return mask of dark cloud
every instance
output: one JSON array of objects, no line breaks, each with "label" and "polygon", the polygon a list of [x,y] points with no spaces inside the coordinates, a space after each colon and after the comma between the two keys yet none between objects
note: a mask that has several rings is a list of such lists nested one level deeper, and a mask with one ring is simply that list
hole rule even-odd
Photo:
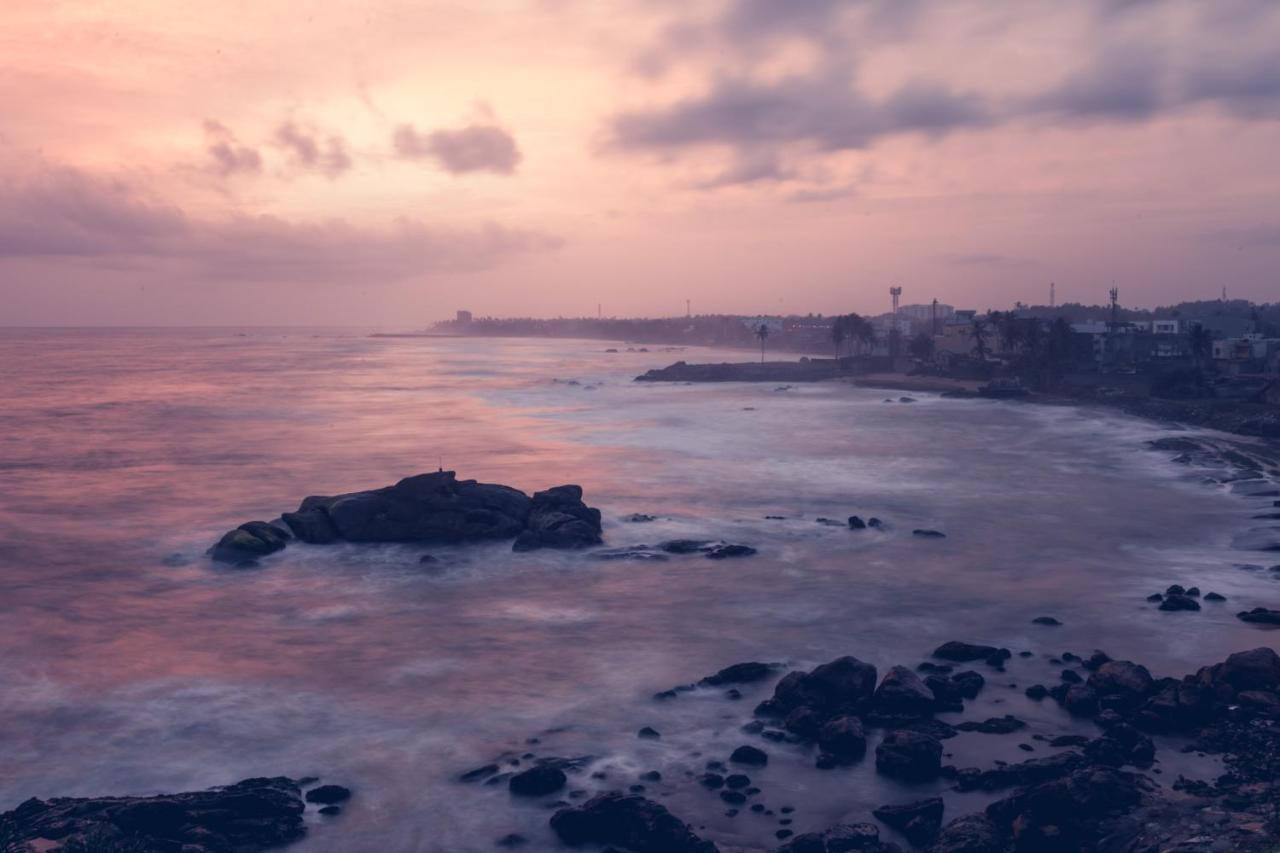
[{"label": "dark cloud", "polygon": [[495,125],[475,124],[455,130],[439,130],[422,134],[409,124],[401,124],[393,135],[393,146],[398,156],[407,159],[430,159],[451,173],[456,174],[483,171],[505,174],[513,174],[522,158],[514,137],[507,131]]},{"label": "dark cloud", "polygon": [[659,149],[712,144],[747,149],[804,142],[828,151],[864,148],[882,136],[915,131],[938,134],[964,127],[980,126],[990,121],[984,106],[976,96],[952,91],[938,83],[910,82],[882,101],[873,101],[860,92],[844,70],[828,69],[769,83],[741,78],[719,80],[707,94],[651,110],[624,113],[613,119],[613,140],[623,147]]},{"label": "dark cloud", "polygon": [[206,149],[210,158],[212,171],[225,178],[237,174],[256,174],[262,171],[262,159],[257,149],[241,144],[234,135],[225,125],[213,120],[205,120],[204,125],[206,140]]},{"label": "dark cloud", "polygon": [[1032,113],[1046,112],[1074,118],[1140,119],[1150,117],[1166,104],[1167,73],[1163,57],[1156,52],[1139,45],[1128,45],[1123,47],[1109,47],[1091,60],[1088,66],[1067,78],[1064,82],[1029,100],[1026,108]]},{"label": "dark cloud", "polygon": [[270,216],[233,216],[217,220],[193,219],[178,208],[155,201],[128,185],[100,180],[78,172],[63,170],[0,184],[0,258],[44,258],[82,259],[102,264],[136,261],[172,262],[197,275],[216,281],[271,281],[376,284],[433,273],[486,269],[513,255],[557,248],[559,240],[546,234],[487,224],[471,229],[437,228],[406,218],[384,228],[363,227],[341,220],[298,222]]},{"label": "dark cloud", "polygon": [[[938,136],[957,130],[1018,123],[1141,122],[1194,106],[1212,107],[1244,120],[1280,118],[1280,5],[1271,0],[1224,0],[1220,3],[1178,5],[1156,0],[1099,0],[1072,8],[1086,17],[1085,36],[1076,53],[1080,63],[1051,84],[1025,93],[960,91],[936,78],[910,80],[886,96],[870,97],[855,72],[857,62],[888,41],[970,23],[985,38],[1010,41],[1056,6],[1028,4],[993,10],[985,4],[886,3],[877,0],[730,0],[711,18],[677,14],[635,64],[651,75],[679,62],[694,74],[703,68],[707,78],[702,95],[616,114],[609,123],[608,136],[619,148],[674,154],[700,146],[728,149],[734,165],[701,186],[791,179],[805,171],[797,167],[797,158],[868,147],[885,137],[908,133]],[[775,44],[798,38],[808,43],[816,57],[813,71],[779,80],[771,70]],[[789,163],[791,168],[767,168],[768,163]]]},{"label": "dark cloud", "polygon": [[310,171],[317,171],[331,179],[339,177],[352,167],[352,159],[347,150],[345,141],[339,136],[334,134],[324,135],[312,129],[302,127],[291,120],[279,125],[275,133],[275,143],[288,152],[295,168]]}]

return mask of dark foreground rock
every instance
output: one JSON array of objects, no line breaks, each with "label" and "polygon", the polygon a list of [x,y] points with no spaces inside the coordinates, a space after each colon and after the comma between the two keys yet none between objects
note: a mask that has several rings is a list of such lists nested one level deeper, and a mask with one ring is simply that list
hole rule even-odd
[{"label": "dark foreground rock", "polygon": [[312,496],[303,500],[297,511],[281,515],[288,531],[265,522],[249,522],[225,534],[209,552],[215,560],[240,565],[284,548],[291,537],[310,544],[326,544],[338,541],[371,542],[465,543],[498,539],[515,539],[515,550],[546,548],[579,548],[600,544],[602,527],[599,510],[585,505],[579,485],[558,486],[529,496],[511,487],[458,479],[452,470],[408,477],[389,487],[334,496]]},{"label": "dark foreground rock", "polygon": [[252,778],[233,785],[201,791],[149,797],[123,797],[30,799],[0,817],[0,848],[6,853],[28,853],[32,851],[92,851],[96,853],[253,853],[298,841],[305,836],[303,813],[305,808],[298,783],[289,778]]},{"label": "dark foreground rock", "polygon": [[794,837],[778,849],[776,853],[849,853],[854,850],[860,853],[901,853],[901,849],[898,845],[880,840],[878,827],[871,823],[838,824],[821,833],[807,833]]},{"label": "dark foreground rock", "polygon": [[611,792],[596,796],[582,805],[557,811],[550,820],[551,828],[564,843],[571,846],[587,844],[617,845],[635,853],[717,853],[718,848],[712,843],[699,838],[689,827],[661,805],[645,798]]}]

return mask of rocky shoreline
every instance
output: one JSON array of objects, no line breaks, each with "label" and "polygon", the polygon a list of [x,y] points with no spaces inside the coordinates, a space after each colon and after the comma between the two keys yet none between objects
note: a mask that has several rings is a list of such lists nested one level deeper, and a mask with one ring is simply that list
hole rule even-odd
[{"label": "rocky shoreline", "polygon": [[[900,852],[905,848],[941,853],[1065,853],[1069,851],[1227,850],[1272,851],[1280,833],[1280,656],[1266,646],[1242,652],[1180,678],[1156,678],[1140,663],[1110,659],[1105,653],[1044,655],[1065,665],[1062,683],[1052,688],[1032,684],[1026,694],[1056,701],[1072,716],[1095,727],[1095,735],[1052,736],[1013,716],[948,723],[934,715],[961,710],[1003,672],[1014,654],[1009,649],[950,640],[914,666],[896,665],[880,676],[875,666],[848,654],[809,670],[793,670],[778,678],[778,665],[752,661],[733,665],[678,690],[720,690],[727,703],[772,684],[772,692],[739,720],[743,743],[725,756],[708,749],[691,751],[684,774],[674,779],[655,769],[617,780],[598,756],[499,756],[493,763],[459,774],[461,784],[506,785],[514,799],[537,799],[552,811],[548,828],[564,846],[605,845],[638,853],[712,853],[722,848],[700,834],[698,815],[678,816],[657,800],[680,788],[706,791],[706,804],[730,817],[751,814],[774,822],[777,853]],[[1004,794],[983,809],[946,820],[949,797],[936,795],[878,806],[864,820],[795,835],[796,806],[779,802],[750,775],[770,762],[771,743],[811,752],[816,773],[872,761],[877,774],[911,785],[946,779],[954,792],[977,791]],[[1057,750],[1045,757],[981,768],[947,764],[946,741],[962,732],[1018,736]],[[1178,744],[1182,752],[1219,755],[1227,770],[1212,781],[1163,780],[1154,736]],[[495,841],[501,847],[522,847],[530,840],[511,832]],[[637,736],[660,739],[662,733],[647,726]],[[668,702],[678,691],[661,691],[655,699]]]},{"label": "rocky shoreline", "polygon": [[303,816],[309,805],[326,818],[336,816],[352,792],[339,785],[316,785],[317,779],[253,778],[230,785],[202,791],[144,797],[113,797],[30,799],[0,816],[0,853],[223,853],[248,853],[281,847],[305,838],[307,831]]}]

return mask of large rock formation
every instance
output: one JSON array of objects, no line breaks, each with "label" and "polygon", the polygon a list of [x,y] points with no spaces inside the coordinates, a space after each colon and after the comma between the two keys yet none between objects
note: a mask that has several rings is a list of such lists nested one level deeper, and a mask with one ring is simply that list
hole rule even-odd
[{"label": "large rock formation", "polygon": [[201,791],[149,797],[119,797],[30,799],[0,817],[0,847],[7,853],[72,850],[95,851],[145,851],[149,853],[248,853],[278,847],[301,839],[306,831],[303,821],[304,804],[298,783],[285,777],[249,779],[229,786]]},{"label": "large rock formation", "polygon": [[583,504],[580,486],[566,485],[535,493],[533,497],[507,486],[458,479],[452,470],[406,477],[393,486],[332,496],[307,496],[296,511],[282,514],[282,522],[288,529],[263,522],[249,522],[225,534],[210,552],[216,560],[240,565],[284,548],[291,536],[310,544],[327,544],[335,541],[461,543],[498,539],[515,539],[515,550],[586,547],[602,542],[600,512]]},{"label": "large rock formation", "polygon": [[552,828],[564,843],[571,846],[586,844],[617,845],[638,853],[717,853],[715,845],[698,837],[685,823],[673,815],[662,805],[642,797],[612,792],[598,795],[580,806],[562,809],[554,814],[550,822]]}]

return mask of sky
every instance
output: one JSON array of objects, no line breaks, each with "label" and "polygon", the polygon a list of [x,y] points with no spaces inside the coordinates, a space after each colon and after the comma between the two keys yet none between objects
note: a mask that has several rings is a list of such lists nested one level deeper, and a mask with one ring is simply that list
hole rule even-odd
[{"label": "sky", "polygon": [[1114,284],[1124,305],[1145,306],[1221,296],[1276,302],[1280,289],[1280,4],[1271,0],[1018,0],[579,0],[143,1],[5,0],[0,44],[0,325],[370,325],[415,329],[462,309],[497,316],[654,316],[694,313],[876,313],[889,307],[888,287],[902,286],[904,304],[940,301],[980,309],[1047,302],[1050,281],[1060,301],[1103,302]]}]

